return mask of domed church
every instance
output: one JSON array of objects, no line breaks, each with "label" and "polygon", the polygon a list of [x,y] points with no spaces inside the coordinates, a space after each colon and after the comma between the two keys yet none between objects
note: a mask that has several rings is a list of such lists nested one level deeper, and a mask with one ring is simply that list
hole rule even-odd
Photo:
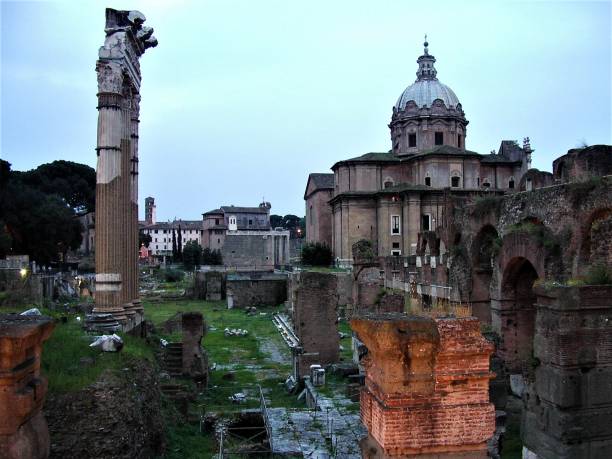
[{"label": "domed church", "polygon": [[336,162],[331,168],[334,174],[309,174],[304,197],[306,204],[306,236],[308,241],[327,243],[332,249],[336,260],[341,264],[352,264],[351,246],[361,239],[371,240],[378,256],[406,256],[415,254],[419,241],[419,235],[438,228],[445,217],[447,197],[449,193],[463,195],[500,194],[516,190],[523,176],[530,168],[532,150],[527,137],[520,147],[516,141],[502,141],[498,153],[482,154],[466,149],[467,126],[468,122],[458,97],[452,89],[438,80],[434,56],[429,54],[428,43],[425,39],[423,54],[417,60],[416,80],[402,92],[393,108],[390,125],[391,150],[387,152],[372,152]]}]

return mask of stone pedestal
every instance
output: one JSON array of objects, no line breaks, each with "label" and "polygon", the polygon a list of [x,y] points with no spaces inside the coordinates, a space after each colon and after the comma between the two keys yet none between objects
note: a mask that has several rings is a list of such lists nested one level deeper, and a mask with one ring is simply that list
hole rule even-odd
[{"label": "stone pedestal", "polygon": [[608,458],[612,449],[612,303],[612,286],[585,286],[579,287],[536,288],[537,310],[534,343],[535,381],[527,386],[524,398],[526,404],[523,414],[521,433],[525,447],[540,458]]},{"label": "stone pedestal", "polygon": [[1,314],[0,319],[0,459],[36,459],[48,457],[50,444],[48,429],[41,410],[43,405],[47,389],[47,381],[40,373],[42,344],[50,335],[54,327],[50,318]]},{"label": "stone pedestal", "polygon": [[361,393],[361,418],[370,435],[361,442],[363,457],[463,457],[486,457],[487,441],[495,432],[495,413],[493,405],[489,401],[488,384],[492,374],[489,370],[489,359],[494,347],[480,334],[480,322],[474,318],[441,318],[435,319],[411,317],[401,314],[386,313],[361,316],[351,319],[351,326],[369,350],[362,361],[366,374],[365,385]]}]

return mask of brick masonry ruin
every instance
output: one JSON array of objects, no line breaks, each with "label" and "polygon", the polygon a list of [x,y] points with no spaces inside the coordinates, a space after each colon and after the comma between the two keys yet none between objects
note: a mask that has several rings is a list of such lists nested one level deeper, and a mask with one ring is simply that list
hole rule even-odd
[{"label": "brick masonry ruin", "polygon": [[229,306],[231,297],[231,306],[235,308],[245,308],[251,306],[276,306],[283,303],[287,300],[287,276],[270,274],[250,273],[252,274],[233,274],[228,276],[227,285],[228,308]]},{"label": "brick masonry ruin", "polygon": [[370,314],[351,319],[351,326],[368,348],[368,354],[362,361],[365,368],[365,385],[361,393],[361,418],[370,435],[361,442],[363,458],[410,457],[414,455],[429,454],[436,457],[487,457],[487,442],[495,432],[495,413],[493,405],[489,401],[488,384],[492,374],[489,370],[489,359],[494,347],[480,334],[480,322],[474,318],[446,318],[436,319],[411,317],[401,314]]},{"label": "brick masonry ruin", "polygon": [[325,365],[339,362],[339,336],[337,326],[337,278],[333,274],[312,272],[300,272],[294,280],[297,284],[294,288],[293,322],[295,333],[299,339],[302,353],[297,355],[294,367],[295,376],[300,377],[309,374],[309,368],[311,364]]},{"label": "brick masonry ruin", "polygon": [[536,316],[534,346],[534,383],[528,385],[523,416],[522,436],[526,448],[541,458],[588,458],[601,459],[609,457],[612,446],[612,336],[612,309],[610,305],[612,287],[608,286],[536,288]]},{"label": "brick masonry ruin", "polygon": [[43,342],[49,337],[55,325],[50,318],[23,316],[12,314],[1,314],[0,319],[0,458],[5,459],[15,459],[28,458],[35,459],[46,458],[49,454],[50,442],[47,424],[42,413],[42,408],[47,390],[47,381],[40,373],[41,358]]}]

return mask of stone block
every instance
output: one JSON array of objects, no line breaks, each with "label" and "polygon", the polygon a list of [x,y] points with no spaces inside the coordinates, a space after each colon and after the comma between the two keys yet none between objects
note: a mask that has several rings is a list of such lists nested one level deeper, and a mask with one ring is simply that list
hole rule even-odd
[{"label": "stone block", "polygon": [[42,344],[50,335],[54,327],[52,319],[41,316],[22,316],[14,314],[1,314],[0,319],[0,455],[3,459],[40,458],[48,458],[50,445],[47,425],[41,412],[47,389],[47,382],[40,372]]}]

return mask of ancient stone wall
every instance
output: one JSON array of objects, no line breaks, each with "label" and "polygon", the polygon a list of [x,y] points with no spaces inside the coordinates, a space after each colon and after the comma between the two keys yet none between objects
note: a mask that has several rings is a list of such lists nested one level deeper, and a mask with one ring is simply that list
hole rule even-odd
[{"label": "ancient stone wall", "polygon": [[183,375],[193,377],[202,382],[207,381],[208,375],[208,362],[205,354],[202,349],[201,342],[206,332],[206,324],[201,313],[196,312],[182,313],[182,363]]},{"label": "ancient stone wall", "polygon": [[612,308],[611,302],[612,286],[586,286],[582,287],[559,287],[547,289],[537,288],[537,312],[534,342],[534,365],[535,380],[528,388],[523,416],[522,436],[525,446],[540,458],[602,458],[609,457],[612,441]]},{"label": "ancient stone wall", "polygon": [[193,294],[194,298],[209,301],[219,301],[225,298],[227,274],[225,272],[209,271],[199,271],[195,273]]},{"label": "ancient stone wall", "polygon": [[283,277],[274,279],[265,278],[259,279],[255,277],[244,279],[228,279],[227,284],[227,295],[233,297],[233,308],[243,308],[251,306],[276,306],[283,303],[287,300],[287,277]]},{"label": "ancient stone wall", "polygon": [[454,457],[469,451],[469,458],[486,457],[486,443],[495,430],[495,414],[493,405],[489,402],[488,383],[492,375],[489,371],[489,359],[494,347],[481,335],[479,321],[474,318],[447,318],[435,319],[411,317],[401,314],[372,314],[351,319],[351,326],[369,350],[362,362],[366,372],[365,385],[361,394],[361,417],[369,432],[368,438],[362,442],[362,453],[364,458],[402,457],[421,454],[436,454],[440,457]]},{"label": "ancient stone wall", "polygon": [[0,319],[0,455],[3,459],[46,458],[49,454],[50,442],[48,428],[41,410],[44,402],[47,390],[47,380],[40,373],[41,356],[43,343],[50,335],[54,327],[52,319],[38,316],[22,316],[14,314],[1,314]]},{"label": "ancient stone wall", "polygon": [[307,375],[311,364],[319,364],[324,365],[339,362],[339,336],[337,326],[337,278],[333,273],[301,272],[298,279],[299,283],[294,293],[295,301],[293,313],[294,331],[299,339],[302,350],[302,354],[298,356],[298,376]]}]

